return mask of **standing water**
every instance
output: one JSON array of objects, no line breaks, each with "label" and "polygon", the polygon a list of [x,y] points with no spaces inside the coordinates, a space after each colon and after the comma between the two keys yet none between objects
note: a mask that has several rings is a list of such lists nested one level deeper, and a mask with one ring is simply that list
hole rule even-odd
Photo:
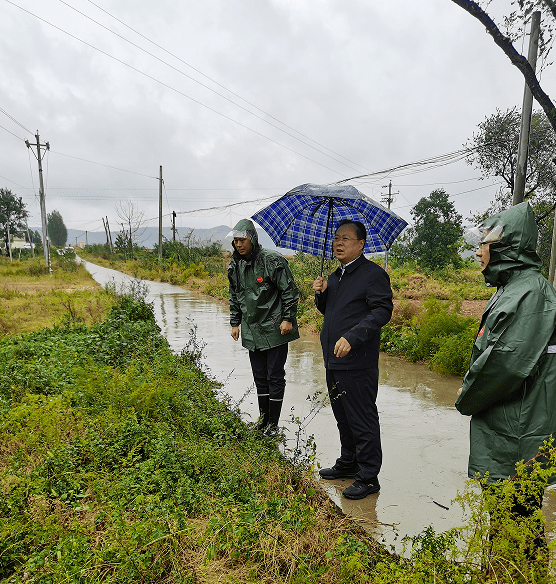
[{"label": "standing water", "polygon": [[[468,451],[469,418],[460,415],[453,406],[461,380],[457,378],[442,378],[421,364],[410,364],[398,358],[380,354],[380,374],[377,404],[380,417],[383,454],[383,466],[380,474],[381,492],[358,501],[348,500],[341,496],[341,491],[351,484],[351,480],[319,481],[332,499],[343,511],[388,544],[395,543],[399,551],[398,535],[416,535],[430,525],[438,532],[463,524],[461,509],[450,502],[465,486]],[[255,421],[258,416],[256,397],[247,350],[231,338],[228,305],[166,283],[147,282],[157,321],[173,350],[179,353],[186,346],[194,329],[197,341],[203,345],[203,363],[208,374],[223,384],[222,391],[240,406],[245,421]],[[326,383],[319,338],[302,334],[300,339],[290,343],[286,371],[286,390],[280,424],[286,428],[287,449],[295,448],[298,425],[290,420],[294,417],[303,420],[304,434],[314,436],[317,449],[317,461],[324,467],[333,465],[340,452],[339,437],[332,411],[326,399]],[[113,282],[117,285],[133,279],[119,272],[83,262],[96,281],[103,285]],[[315,414],[314,403],[324,403]]]}]

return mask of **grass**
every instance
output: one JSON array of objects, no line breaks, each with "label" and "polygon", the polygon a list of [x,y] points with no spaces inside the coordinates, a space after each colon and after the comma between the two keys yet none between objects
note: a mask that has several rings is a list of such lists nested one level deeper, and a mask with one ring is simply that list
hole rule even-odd
[{"label": "grass", "polygon": [[42,259],[15,261],[11,262],[5,257],[0,257],[0,334],[19,334],[39,330],[67,318],[91,324],[102,320],[113,299],[101,290],[99,286],[84,268],[75,264],[68,270],[65,265],[54,260],[52,276],[48,275]]}]

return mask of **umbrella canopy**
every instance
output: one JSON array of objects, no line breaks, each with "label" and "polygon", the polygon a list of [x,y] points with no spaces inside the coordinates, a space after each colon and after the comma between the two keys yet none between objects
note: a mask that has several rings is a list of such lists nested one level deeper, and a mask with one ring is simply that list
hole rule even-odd
[{"label": "umbrella canopy", "polygon": [[251,216],[269,235],[276,246],[295,250],[330,259],[334,258],[333,249],[333,239],[335,230],[339,222],[345,219],[360,221],[367,229],[367,239],[364,249],[365,254],[386,251],[406,226],[407,222],[388,209],[364,195],[351,185],[335,185],[329,186],[310,184],[304,184],[291,190],[275,202]]}]

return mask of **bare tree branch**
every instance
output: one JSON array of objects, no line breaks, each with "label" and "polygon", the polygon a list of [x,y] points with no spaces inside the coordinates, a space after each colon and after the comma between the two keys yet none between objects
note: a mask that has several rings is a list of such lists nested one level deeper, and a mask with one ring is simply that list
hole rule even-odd
[{"label": "bare tree branch", "polygon": [[[531,91],[533,96],[545,112],[553,128],[556,132],[556,108],[548,95],[542,89],[534,71],[526,58],[517,51],[513,45],[510,38],[503,34],[495,23],[485,11],[474,0],[451,0],[456,4],[462,8],[482,23],[495,42],[503,51],[513,64],[519,69]],[[555,4],[554,0],[544,0],[551,10],[553,5]]]}]

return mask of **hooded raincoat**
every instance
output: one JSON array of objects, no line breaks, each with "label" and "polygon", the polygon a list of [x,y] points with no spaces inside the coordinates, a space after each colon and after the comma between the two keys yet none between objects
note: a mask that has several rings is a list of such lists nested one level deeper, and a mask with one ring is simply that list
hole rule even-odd
[{"label": "hooded raincoat", "polygon": [[[258,242],[257,232],[251,220],[243,219],[234,227],[235,231],[246,232],[253,245],[252,253],[247,257],[241,256],[235,248],[228,269],[230,317],[231,327],[241,326],[242,345],[250,350],[272,348],[299,338],[296,316],[299,293],[286,259],[278,253],[262,248]],[[279,327],[283,320],[292,322],[292,330],[286,335],[282,335]]]},{"label": "hooded raincoat", "polygon": [[[470,426],[470,451],[468,471],[470,477],[488,474],[488,483],[514,476],[516,462],[533,458],[544,441],[556,432],[556,292],[540,272],[541,262],[536,253],[537,231],[534,214],[528,203],[524,202],[490,218],[482,224],[487,227],[504,226],[501,241],[490,244],[490,260],[483,273],[487,283],[498,288],[486,306],[472,351],[469,369],[464,378],[461,393],[454,405],[463,414],[472,416]],[[556,474],[549,482],[556,483]]]}]

